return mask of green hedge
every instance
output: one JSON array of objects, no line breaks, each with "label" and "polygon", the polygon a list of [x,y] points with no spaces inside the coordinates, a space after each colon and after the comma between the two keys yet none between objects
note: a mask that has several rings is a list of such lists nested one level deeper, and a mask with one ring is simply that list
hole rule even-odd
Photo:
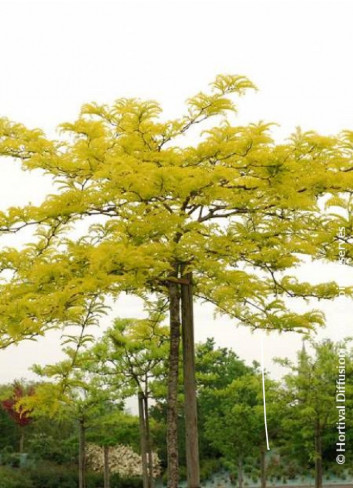
[{"label": "green hedge", "polygon": [[[0,488],[19,488],[26,487],[41,488],[51,488],[55,487],[62,488],[73,488],[78,487],[78,471],[76,466],[72,465],[58,465],[49,462],[44,464],[38,464],[34,467],[27,469],[21,469],[10,467],[0,467]],[[121,478],[115,474],[111,474],[111,487],[117,487],[122,488],[126,487],[133,488],[142,487],[142,480],[139,478]],[[91,472],[87,472],[86,477],[86,483],[87,487],[100,488],[104,486],[103,474]]]},{"label": "green hedge", "polygon": [[[48,463],[37,465],[37,467],[29,470],[28,472],[32,481],[32,487],[42,488],[57,487],[63,488],[68,487],[78,487],[78,471],[77,466],[59,465]],[[121,478],[115,474],[111,474],[111,487],[142,487],[142,480],[138,478]],[[104,483],[103,474],[88,471],[86,474],[86,483],[87,487],[97,488],[104,487]]]},{"label": "green hedge", "polygon": [[19,488],[32,487],[32,481],[28,475],[22,470],[9,467],[5,467],[1,466],[0,469],[0,488]]}]

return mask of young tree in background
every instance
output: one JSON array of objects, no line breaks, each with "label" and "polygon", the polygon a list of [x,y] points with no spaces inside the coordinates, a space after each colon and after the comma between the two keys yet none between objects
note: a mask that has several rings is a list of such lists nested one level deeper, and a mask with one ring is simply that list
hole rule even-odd
[{"label": "young tree in background", "polygon": [[[335,237],[335,216],[323,213],[318,205],[320,197],[340,195],[352,188],[353,181],[351,160],[353,148],[347,134],[340,137],[323,137],[315,133],[296,133],[287,144],[275,144],[269,134],[270,124],[234,125],[230,113],[235,111],[232,94],[241,95],[254,86],[244,76],[220,75],[211,86],[210,94],[201,92],[187,101],[187,112],[182,118],[162,122],[160,118],[161,107],[155,102],[120,98],[111,107],[92,104],[85,105],[77,121],[61,125],[66,137],[59,141],[48,140],[42,132],[0,119],[0,155],[20,159],[24,169],[42,169],[61,186],[40,205],[12,208],[0,215],[0,230],[5,233],[18,231],[27,226],[33,226],[36,236],[31,245],[20,250],[8,249],[1,254],[1,269],[11,277],[0,288],[1,342],[19,341],[29,334],[43,334],[49,327],[58,327],[74,319],[90,294],[117,296],[124,291],[142,296],[151,293],[169,299],[170,339],[168,397],[168,452],[169,486],[178,486],[177,403],[180,331],[182,325],[186,431],[189,486],[199,486],[199,476],[192,306],[194,295],[212,303],[239,323],[255,328],[291,331],[307,331],[324,322],[319,311],[291,312],[283,298],[300,297],[332,298],[342,292],[335,283],[313,285],[301,282],[293,276],[293,268],[299,265],[303,256],[330,258],[329,248]],[[188,133],[196,138],[188,145],[181,137]],[[206,130],[200,135],[195,130],[202,122]],[[74,240],[69,234],[73,228],[80,237]],[[216,116],[218,121],[211,128],[211,119]]]},{"label": "young tree in background", "polygon": [[[263,403],[262,380],[258,372],[254,371],[241,376],[225,388],[213,392],[214,399],[218,401],[213,410],[209,412],[206,421],[206,434],[210,443],[220,451],[230,466],[235,467],[238,475],[238,486],[243,487],[243,465],[246,458],[258,458],[260,462],[260,469],[261,487],[266,487],[266,463],[265,459],[266,447],[265,427],[263,421]],[[283,408],[280,401],[279,386],[267,378],[266,385],[266,406],[269,435],[275,435],[278,429],[278,424]]]},{"label": "young tree in background", "polygon": [[99,373],[113,389],[117,381],[124,390],[124,396],[136,395],[138,399],[141,439],[141,451],[144,487],[153,487],[153,479],[152,443],[151,439],[149,413],[149,402],[151,395],[151,381],[159,376],[168,356],[169,330],[160,324],[163,319],[163,313],[159,310],[152,312],[150,309],[150,317],[144,320],[132,319],[116,319],[112,328],[108,329],[101,340],[87,354],[92,363],[91,367]]},{"label": "young tree in background", "polygon": [[[77,420],[78,429],[79,449],[78,459],[79,463],[79,487],[86,487],[85,477],[86,473],[86,444],[87,430],[94,419],[113,409],[111,392],[106,388],[99,377],[91,374],[88,370],[84,355],[78,355],[76,349],[66,348],[67,359],[56,364],[43,367],[36,365],[32,369],[45,380],[38,385],[35,394],[23,400],[25,407],[32,409],[33,415],[39,416],[43,415],[55,417],[66,417]],[[73,360],[75,356],[75,365],[73,368]]]},{"label": "young tree in background", "polygon": [[10,397],[1,401],[2,407],[15,422],[18,427],[20,432],[19,445],[19,453],[24,453],[25,427],[33,421],[31,414],[31,410],[24,407],[21,402],[24,397],[31,396],[35,395],[35,390],[34,386],[25,386],[18,382],[14,382],[13,389]]},{"label": "young tree in background", "polygon": [[208,338],[205,343],[200,343],[196,344],[196,355],[195,359],[196,365],[197,396],[198,400],[198,415],[200,450],[200,461],[217,456],[220,452],[211,445],[205,428],[207,420],[211,413],[217,411],[219,404],[219,398],[215,393],[228,387],[237,379],[244,375],[252,373],[253,369],[245,364],[243,360],[238,357],[235,352],[228,348],[216,347],[214,339]]},{"label": "young tree in background", "polygon": [[348,349],[347,341],[335,343],[330,340],[319,342],[310,341],[310,352],[304,347],[298,354],[298,360],[296,364],[287,360],[277,360],[280,364],[290,369],[290,373],[284,377],[289,407],[286,411],[286,416],[283,420],[283,426],[287,435],[289,448],[294,454],[296,449],[305,453],[307,457],[315,462],[315,487],[323,487],[323,456],[325,448],[324,443],[326,437],[332,430],[336,431],[336,441],[338,438],[337,423],[339,419],[336,396],[338,389],[340,358],[344,358],[345,378],[346,378],[345,391],[346,400],[345,407],[346,414],[351,409],[353,388],[352,382],[353,364],[353,351]]}]

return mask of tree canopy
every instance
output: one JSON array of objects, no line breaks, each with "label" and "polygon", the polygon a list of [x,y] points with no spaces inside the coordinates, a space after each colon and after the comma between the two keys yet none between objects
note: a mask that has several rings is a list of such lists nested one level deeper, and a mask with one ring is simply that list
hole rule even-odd
[{"label": "tree canopy", "polygon": [[[75,321],[81,313],[87,298],[126,291],[142,295],[148,292],[163,292],[179,263],[194,271],[195,294],[216,304],[222,311],[255,328],[302,330],[322,323],[322,315],[316,311],[300,314],[289,311],[281,297],[308,296],[331,298],[339,293],[336,284],[309,285],[284,272],[299,264],[303,255],[332,258],[332,241],[338,232],[338,221],[328,213],[322,213],[318,203],[322,196],[334,197],[327,205],[343,205],[351,211],[351,205],[342,199],[352,187],[352,134],[347,132],[338,137],[327,137],[311,132],[297,132],[285,144],[276,144],[270,136],[270,124],[264,122],[237,127],[229,113],[236,111],[232,97],[255,87],[244,76],[219,75],[212,84],[210,93],[201,92],[187,101],[186,114],[180,118],[162,122],[159,103],[134,99],[119,99],[112,106],[93,104],[84,105],[76,122],[61,124],[62,138],[53,141],[40,132],[2,118],[0,125],[0,155],[20,160],[25,170],[40,169],[54,178],[57,190],[37,206],[13,207],[0,214],[0,230],[4,233],[18,232],[26,226],[33,226],[34,241],[21,249],[7,248],[1,253],[1,269],[9,279],[1,286],[0,307],[3,345],[42,333],[48,328]],[[203,123],[205,129],[189,144],[181,137],[194,132]],[[342,216],[340,224],[351,229],[353,216],[350,211],[348,216]]]}]

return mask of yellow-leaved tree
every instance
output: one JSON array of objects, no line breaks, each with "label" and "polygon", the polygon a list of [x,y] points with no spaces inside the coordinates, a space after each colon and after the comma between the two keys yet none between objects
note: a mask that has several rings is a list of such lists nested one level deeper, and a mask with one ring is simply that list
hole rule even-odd
[{"label": "yellow-leaved tree", "polygon": [[[88,297],[117,296],[124,291],[144,297],[151,295],[167,298],[169,304],[170,332],[168,399],[168,458],[169,486],[178,486],[177,398],[180,333],[182,329],[188,476],[189,486],[199,486],[196,397],[195,393],[192,304],[195,297],[211,302],[221,311],[247,326],[269,330],[306,332],[324,323],[323,315],[317,309],[299,313],[290,310],[286,298],[305,297],[332,299],[344,290],[334,283],[315,285],[300,282],[293,271],[305,256],[320,259],[337,259],[336,251],[340,228],[352,231],[352,206],[349,197],[353,187],[352,140],[351,133],[326,138],[313,132],[295,134],[286,143],[276,144],[270,134],[270,124],[260,123],[241,126],[235,124],[232,114],[236,110],[232,97],[255,87],[243,76],[219,75],[213,82],[209,93],[201,92],[187,101],[185,115],[177,119],[162,121],[159,103],[134,99],[119,99],[110,106],[92,103],[84,106],[77,121],[61,125],[62,137],[58,140],[48,139],[40,130],[32,130],[4,119],[0,119],[0,155],[20,160],[25,170],[42,169],[57,182],[57,191],[38,205],[10,209],[0,214],[0,230],[4,233],[15,232],[32,225],[36,236],[29,247],[2,250],[1,269],[6,272],[7,279],[0,287],[1,345],[45,332],[47,328],[68,324],[81,316]],[[330,213],[330,207],[338,204],[343,208],[338,217]],[[329,203],[325,212],[319,203],[325,200]],[[347,256],[352,256],[351,243],[347,243]],[[187,133],[191,135],[186,142],[182,137]]]}]

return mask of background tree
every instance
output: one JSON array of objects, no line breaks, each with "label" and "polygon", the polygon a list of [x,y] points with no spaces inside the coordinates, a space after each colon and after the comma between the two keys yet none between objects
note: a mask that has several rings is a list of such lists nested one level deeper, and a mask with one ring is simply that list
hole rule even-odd
[{"label": "background tree", "polygon": [[339,356],[340,351],[345,351],[346,385],[346,411],[351,410],[353,388],[351,380],[353,367],[352,360],[352,350],[347,350],[347,341],[335,343],[329,339],[321,342],[310,341],[310,352],[304,347],[298,354],[297,364],[286,359],[277,361],[291,370],[284,378],[286,388],[289,407],[283,420],[285,432],[287,436],[287,450],[297,455],[299,451],[315,463],[315,487],[323,487],[323,461],[325,450],[335,446],[338,434],[337,430],[338,414],[336,398],[338,374]]},{"label": "background tree", "polygon": [[[85,477],[86,473],[86,443],[87,431],[91,422],[104,413],[111,411],[114,407],[111,400],[111,392],[104,385],[99,377],[91,374],[88,370],[84,355],[78,354],[76,349],[66,348],[67,359],[54,365],[43,367],[37,365],[33,366],[34,371],[44,379],[38,386],[34,395],[25,399],[25,406],[30,407],[34,415],[40,416],[44,414],[48,416],[67,417],[76,420],[78,427],[79,449],[78,459],[79,463],[79,487],[86,487]],[[73,358],[76,360],[73,368]]]},{"label": "background tree", "polygon": [[[206,434],[211,444],[219,450],[231,468],[235,468],[238,475],[238,486],[243,487],[243,466],[246,459],[250,460],[255,458],[259,460],[261,487],[266,487],[266,440],[264,422],[262,383],[261,375],[254,371],[238,378],[225,388],[214,391],[214,398],[218,400],[218,404],[208,414],[205,425],[206,429]],[[278,385],[267,378],[266,385],[266,406],[268,429],[272,440],[278,430],[278,423],[283,411],[278,390]]]},{"label": "background tree", "polygon": [[22,401],[23,397],[32,396],[35,394],[35,389],[33,385],[27,386],[23,385],[19,382],[15,382],[12,389],[11,396],[1,402],[3,408],[7,413],[15,422],[18,428],[20,433],[19,440],[19,453],[24,453],[25,427],[28,426],[33,420],[31,414],[31,410],[23,406]]},{"label": "background tree", "polygon": [[207,437],[206,422],[211,413],[217,411],[219,404],[219,398],[215,393],[230,386],[235,380],[240,378],[244,375],[252,373],[253,369],[245,364],[232,349],[217,347],[213,338],[208,338],[205,343],[198,343],[196,346],[196,375],[197,385],[199,434],[200,442],[200,449],[201,469],[205,460],[218,458],[221,453],[217,448],[210,443],[209,437]]},{"label": "background tree", "polygon": [[168,354],[169,331],[167,327],[163,327],[160,323],[163,318],[160,304],[155,312],[150,311],[150,317],[144,320],[132,319],[116,319],[112,328],[108,329],[101,340],[88,353],[92,363],[91,367],[104,377],[106,382],[114,388],[114,384],[118,383],[123,388],[124,396],[136,395],[138,399],[141,439],[141,453],[143,469],[144,487],[153,487],[153,469],[151,433],[149,415],[149,402],[151,395],[151,381],[159,376],[165,364]]},{"label": "background tree", "polygon": [[[1,449],[9,449],[14,452],[18,450],[18,438],[17,427],[13,419],[8,414],[4,409],[0,409],[0,422],[1,444]],[[0,387],[0,399],[3,398],[3,393],[5,396],[5,398],[9,397],[9,392],[12,392],[8,385],[2,384]]]}]

